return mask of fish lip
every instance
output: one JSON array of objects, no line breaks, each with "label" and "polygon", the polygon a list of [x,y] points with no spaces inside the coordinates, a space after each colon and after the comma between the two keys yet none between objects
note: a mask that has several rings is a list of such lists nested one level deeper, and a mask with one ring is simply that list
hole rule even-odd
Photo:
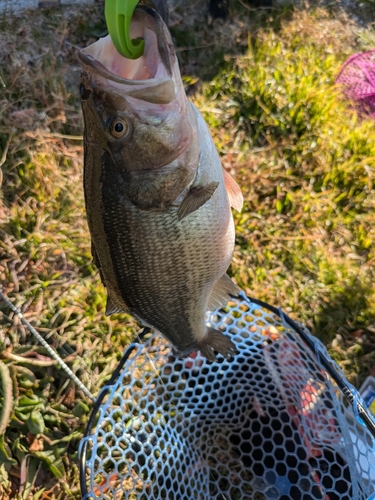
[{"label": "fish lip", "polygon": [[[167,77],[152,78],[144,80],[134,80],[128,79],[118,76],[107,69],[103,64],[93,57],[82,52],[78,54],[83,69],[81,77],[81,81],[88,77],[86,84],[92,88],[97,87],[110,91],[117,95],[139,98],[152,103],[163,104],[169,104],[174,97],[176,90],[175,82],[173,78]],[[169,85],[172,94],[165,93],[157,99],[157,91],[160,87]],[[153,90],[152,98],[139,94],[147,88],[149,94]],[[104,79],[104,82],[95,82],[95,77],[93,80],[92,75],[96,75]],[[121,85],[121,88],[116,88],[115,84]]]},{"label": "fish lip", "polygon": [[91,56],[86,54],[82,51],[78,52],[78,56],[82,64],[89,67],[91,71],[103,77],[109,81],[133,86],[137,86],[149,84],[151,82],[158,82],[161,80],[155,78],[144,80],[136,80],[126,79],[118,76],[110,71],[100,62]]},{"label": "fish lip", "polygon": [[[104,66],[100,61],[85,53],[87,46],[78,52],[78,57],[82,65],[98,75],[103,77],[109,81],[125,85],[136,86],[154,85],[159,83],[163,80],[173,79],[173,73],[170,53],[168,58],[165,50],[168,46],[164,23],[159,13],[154,9],[140,4],[135,10],[134,15],[142,11],[143,13],[152,17],[155,24],[156,31],[155,32],[158,42],[159,57],[160,57],[169,77],[167,78],[152,78],[140,80],[128,79],[119,76],[113,73]],[[164,41],[163,46],[161,45],[161,41]]]}]

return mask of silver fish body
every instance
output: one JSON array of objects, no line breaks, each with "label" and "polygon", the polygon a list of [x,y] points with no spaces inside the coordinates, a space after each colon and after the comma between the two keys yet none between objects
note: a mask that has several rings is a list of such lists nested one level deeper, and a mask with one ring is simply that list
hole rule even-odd
[{"label": "silver fish body", "polygon": [[84,184],[87,218],[92,240],[93,256],[108,294],[107,314],[125,311],[137,318],[142,324],[154,327],[168,339],[177,355],[184,356],[198,349],[209,359],[215,359],[215,350],[226,356],[234,353],[234,346],[229,338],[204,324],[206,312],[227,303],[230,294],[236,295],[238,290],[226,274],[232,255],[234,243],[234,228],[227,188],[239,205],[240,194],[221,166],[220,160],[203,118],[193,105],[186,98],[169,32],[160,17],[152,10],[136,9],[133,31],[143,30],[146,44],[144,61],[133,63],[115,53],[108,38],[81,52],[82,72],[81,94],[85,125],[85,157]]}]

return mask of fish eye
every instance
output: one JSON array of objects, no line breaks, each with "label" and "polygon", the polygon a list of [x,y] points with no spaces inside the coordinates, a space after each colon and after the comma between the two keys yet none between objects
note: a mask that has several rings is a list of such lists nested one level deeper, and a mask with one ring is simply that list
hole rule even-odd
[{"label": "fish eye", "polygon": [[82,82],[80,85],[80,95],[82,100],[87,100],[91,95],[91,90],[86,88],[84,84]]},{"label": "fish eye", "polygon": [[111,134],[114,138],[119,139],[123,138],[127,133],[129,129],[129,126],[125,119],[124,119],[117,117],[113,119],[109,126],[109,130]]}]

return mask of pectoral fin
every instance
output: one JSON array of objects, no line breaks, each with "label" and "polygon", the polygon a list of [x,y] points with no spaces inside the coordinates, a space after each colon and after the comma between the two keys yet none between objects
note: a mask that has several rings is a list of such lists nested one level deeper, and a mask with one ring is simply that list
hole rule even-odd
[{"label": "pectoral fin", "polygon": [[224,180],[226,189],[230,203],[233,208],[239,212],[241,212],[243,205],[243,196],[240,188],[236,182],[228,172],[223,168]]},{"label": "pectoral fin", "polygon": [[220,308],[225,306],[230,298],[230,296],[238,296],[239,292],[239,289],[235,283],[233,283],[229,276],[225,273],[216,284],[212,291],[208,304],[208,310],[213,311]]},{"label": "pectoral fin", "polygon": [[212,197],[216,190],[219,184],[220,183],[214,181],[209,184],[203,187],[193,188],[181,204],[178,211],[178,216],[179,222],[188,215],[197,210],[202,206]]}]

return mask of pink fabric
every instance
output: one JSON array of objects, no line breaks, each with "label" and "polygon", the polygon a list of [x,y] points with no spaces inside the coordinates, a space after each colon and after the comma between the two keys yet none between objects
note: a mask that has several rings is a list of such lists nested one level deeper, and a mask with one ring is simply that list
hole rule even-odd
[{"label": "pink fabric", "polygon": [[344,88],[345,94],[357,103],[360,112],[364,114],[371,114],[375,119],[375,50],[367,52],[354,54],[343,65],[337,78],[336,83],[341,84]]}]

